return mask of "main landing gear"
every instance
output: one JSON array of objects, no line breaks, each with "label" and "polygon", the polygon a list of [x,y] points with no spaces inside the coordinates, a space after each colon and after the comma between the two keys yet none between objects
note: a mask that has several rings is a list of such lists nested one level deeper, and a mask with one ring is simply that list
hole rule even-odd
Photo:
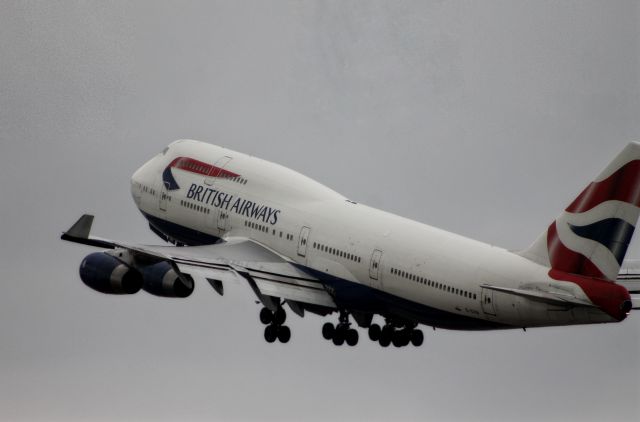
[{"label": "main landing gear", "polygon": [[335,326],[329,322],[325,323],[322,328],[322,335],[327,340],[331,340],[337,346],[342,346],[345,342],[350,346],[354,346],[358,343],[359,337],[358,331],[353,328],[350,328],[351,324],[349,321],[349,314],[344,311],[340,311],[339,323]]},{"label": "main landing gear", "polygon": [[416,325],[406,325],[396,326],[389,322],[388,320],[382,328],[377,324],[371,324],[368,331],[369,337],[372,341],[377,342],[383,347],[388,347],[391,343],[396,347],[402,347],[406,346],[410,343],[417,348],[422,345],[424,340],[424,336],[421,330],[416,328]]},{"label": "main landing gear", "polygon": [[270,311],[268,308],[262,308],[259,315],[261,322],[266,325],[264,332],[264,338],[269,343],[273,343],[276,339],[283,343],[287,343],[291,337],[291,329],[287,326],[283,325],[286,320],[286,311],[279,305],[275,312]]}]

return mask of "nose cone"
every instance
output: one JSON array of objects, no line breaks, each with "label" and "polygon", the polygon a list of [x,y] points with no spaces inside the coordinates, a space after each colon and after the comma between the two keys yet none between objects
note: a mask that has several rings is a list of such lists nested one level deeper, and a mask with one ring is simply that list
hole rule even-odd
[{"label": "nose cone", "polygon": [[132,188],[137,184],[141,183],[140,182],[141,171],[142,167],[140,167],[133,173],[130,180]]},{"label": "nose cone", "polygon": [[142,190],[141,173],[142,167],[137,169],[131,177],[130,181],[131,185],[130,187],[132,196],[136,205],[136,206],[140,207],[141,196]]},{"label": "nose cone", "polygon": [[139,208],[142,194],[144,187],[150,188],[154,186],[154,173],[155,175],[154,169],[156,166],[155,159],[151,159],[135,171],[131,177],[130,181],[131,185],[131,193],[134,200]]}]

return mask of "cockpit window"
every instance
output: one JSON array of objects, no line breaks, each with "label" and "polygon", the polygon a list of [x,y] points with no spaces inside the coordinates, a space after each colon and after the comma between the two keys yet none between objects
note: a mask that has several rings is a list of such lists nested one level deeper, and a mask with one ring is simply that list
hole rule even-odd
[{"label": "cockpit window", "polygon": [[165,147],[162,151],[162,153],[164,156],[169,149],[169,146]]}]

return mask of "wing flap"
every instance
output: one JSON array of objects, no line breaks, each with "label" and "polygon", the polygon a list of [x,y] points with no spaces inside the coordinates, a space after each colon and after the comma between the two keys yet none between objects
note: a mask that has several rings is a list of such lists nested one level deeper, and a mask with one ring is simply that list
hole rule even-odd
[{"label": "wing flap", "polygon": [[336,305],[332,298],[324,288],[318,288],[306,287],[298,285],[278,282],[271,280],[256,278],[255,281],[258,288],[263,295],[272,296],[303,303],[318,305],[335,309]]}]

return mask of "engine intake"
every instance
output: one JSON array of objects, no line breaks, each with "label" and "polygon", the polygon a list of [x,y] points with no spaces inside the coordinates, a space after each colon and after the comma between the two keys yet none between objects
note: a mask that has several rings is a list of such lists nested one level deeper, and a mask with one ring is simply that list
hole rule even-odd
[{"label": "engine intake", "polygon": [[142,276],[136,269],[129,267],[111,256],[103,252],[97,252],[89,255],[82,261],[79,270],[80,277],[84,284],[93,289],[102,293],[109,294],[132,294],[137,292],[142,288],[143,282]]},{"label": "engine intake", "polygon": [[142,270],[143,284],[143,289],[153,295],[164,297],[172,297],[185,298],[191,295],[194,289],[194,284],[193,279],[187,275],[182,274],[178,274],[168,262],[165,261],[146,267]]}]

